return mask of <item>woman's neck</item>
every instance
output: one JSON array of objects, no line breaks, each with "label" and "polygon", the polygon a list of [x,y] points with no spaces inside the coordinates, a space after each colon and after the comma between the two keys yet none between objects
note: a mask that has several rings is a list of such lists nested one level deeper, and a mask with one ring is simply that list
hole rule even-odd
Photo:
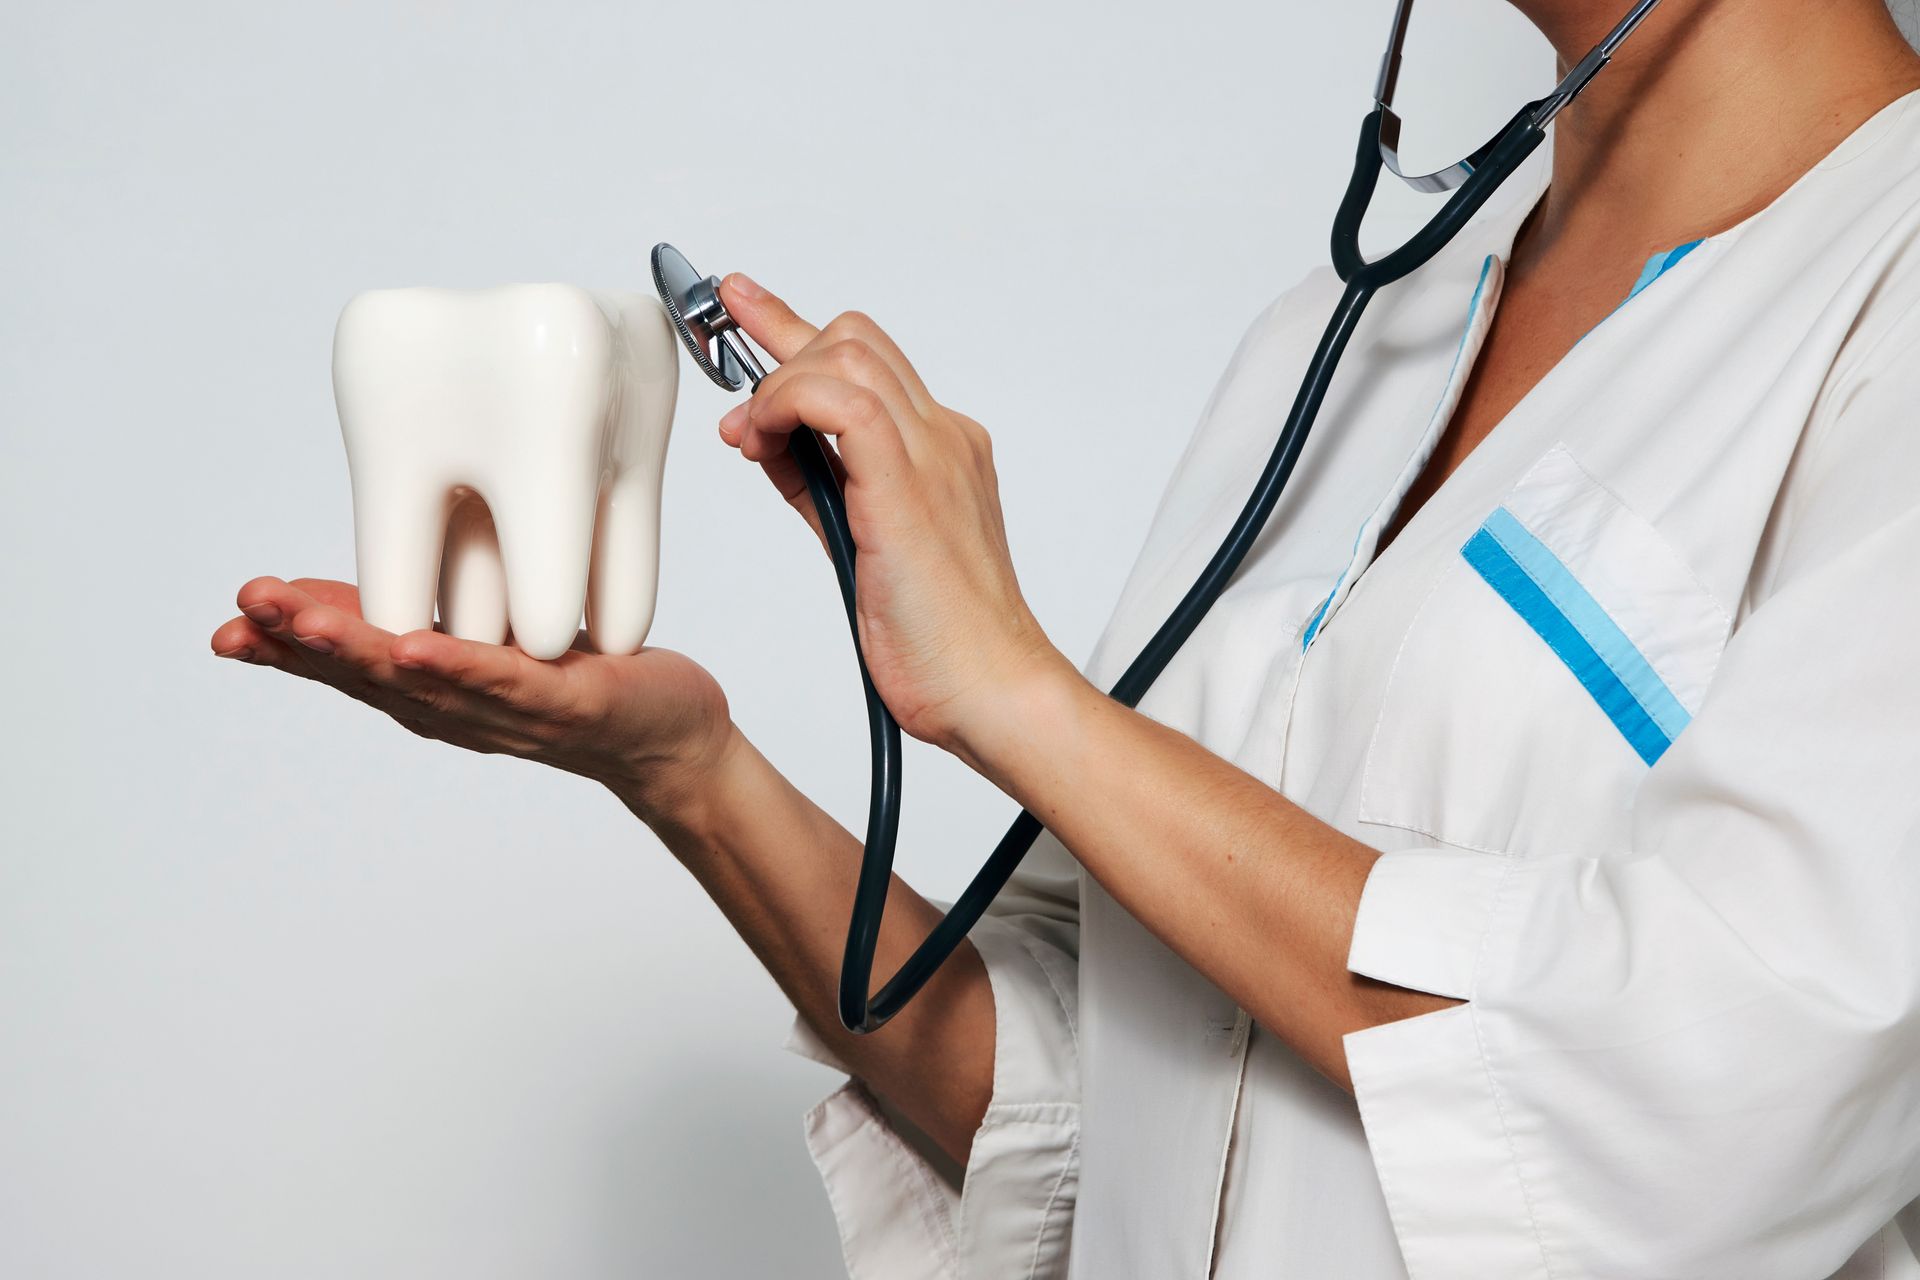
[{"label": "woman's neck", "polygon": [[[1881,0],[1664,0],[1581,97],[1555,120],[1552,183],[1514,248],[1516,271],[1565,252],[1641,261],[1647,253],[1726,229],[1767,205],[1881,107],[1920,86],[1920,58],[1902,37]],[[1591,0],[1532,15],[1567,66],[1584,55],[1626,10],[1628,0]]]}]

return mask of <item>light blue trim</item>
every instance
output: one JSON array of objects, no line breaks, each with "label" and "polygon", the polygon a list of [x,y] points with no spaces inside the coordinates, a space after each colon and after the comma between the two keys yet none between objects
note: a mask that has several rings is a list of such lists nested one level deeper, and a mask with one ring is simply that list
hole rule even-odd
[{"label": "light blue trim", "polygon": [[1302,634],[1302,649],[1303,653],[1309,648],[1345,578],[1357,553],[1360,540],[1364,534],[1367,522],[1363,522],[1362,526],[1356,532],[1349,555],[1347,566],[1343,568],[1332,589],[1319,605]]},{"label": "light blue trim", "polygon": [[1641,652],[1564,564],[1504,506],[1495,510],[1462,549],[1462,554],[1480,575],[1556,653],[1647,764],[1655,763],[1692,718]]},{"label": "light blue trim", "polygon": [[[1353,563],[1361,538],[1372,518],[1371,514],[1356,533],[1347,563],[1338,576],[1333,587],[1320,604],[1302,632],[1301,645],[1303,653],[1310,647],[1319,630]],[[1481,270],[1470,300],[1467,323],[1463,329],[1444,385],[1450,387],[1458,371],[1467,341],[1478,313],[1483,292],[1495,258],[1490,254],[1484,258]],[[1430,414],[1428,429],[1432,427],[1432,415]]]},{"label": "light blue trim", "polygon": [[1641,274],[1624,301],[1630,301],[1688,255],[1704,241],[1697,239],[1661,253],[1653,254],[1644,266]]},{"label": "light blue trim", "polygon": [[1482,526],[1461,549],[1466,560],[1555,653],[1624,736],[1633,750],[1650,765],[1661,756],[1672,741],[1646,714],[1607,664],[1491,533]]},{"label": "light blue trim", "polygon": [[[1706,241],[1702,238],[1650,256],[1627,296],[1602,319],[1603,323]],[[1590,329],[1577,341],[1582,341],[1594,331]]]}]

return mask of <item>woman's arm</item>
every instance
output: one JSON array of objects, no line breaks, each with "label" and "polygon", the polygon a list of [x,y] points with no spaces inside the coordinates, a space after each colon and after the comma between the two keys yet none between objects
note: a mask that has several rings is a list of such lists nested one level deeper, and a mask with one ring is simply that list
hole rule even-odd
[{"label": "woman's arm", "polygon": [[[964,943],[908,1007],[882,1028],[862,1037],[847,1032],[837,1019],[838,978],[861,855],[861,843],[789,782],[736,729],[727,755],[695,793],[695,802],[665,813],[648,811],[646,796],[616,785],[615,792],[648,824],[701,884],[818,1036],[853,1073],[883,1095],[963,1167],[992,1093],[996,1012],[985,969],[971,942]],[[941,912],[896,875],[892,880],[874,966],[881,975],[893,973],[939,921]]]},{"label": "woman's arm", "polygon": [[860,554],[857,599],[862,647],[876,685],[905,730],[960,756],[1036,814],[1110,893],[1152,932],[1333,1080],[1349,1088],[1342,1035],[1459,1003],[1353,976],[1345,967],[1358,903],[1376,853],[1308,815],[1275,791],[1186,737],[1104,697],[1046,640],[1020,594],[1007,553],[988,439],[977,423],[935,402],[892,340],[867,317],[851,312],[817,331],[773,296],[736,274],[722,285],[731,314],[783,364],[721,422],[721,437],[761,464],[818,531],[817,519],[786,449],[787,434],[804,424],[834,438],[844,470],[849,517]]},{"label": "woman's arm", "polygon": [[1460,1003],[1350,974],[1347,962],[1360,895],[1378,853],[1319,821],[1268,786],[1174,730],[1111,700],[1064,661],[1039,663],[976,704],[952,731],[951,749],[1039,817],[1122,906],[1329,1079],[1351,1090],[1342,1039],[1347,1033]]},{"label": "woman's arm", "polygon": [[[708,892],[804,1017],[840,1058],[963,1165],[993,1087],[994,1001],[979,955],[966,943],[906,1011],[872,1036],[852,1037],[837,1024],[836,983],[860,855],[860,843],[788,782],[735,728],[720,689],[706,672],[679,654],[653,648],[625,658],[574,651],[549,664],[509,648],[478,644],[429,631],[396,636],[365,623],[350,584],[260,577],[242,588],[237,601],[244,613],[215,630],[214,652],[325,683],[386,713],[415,733],[481,752],[517,754],[602,782],[655,831]],[[938,912],[896,876],[879,942],[877,969],[891,973],[938,919]]]}]

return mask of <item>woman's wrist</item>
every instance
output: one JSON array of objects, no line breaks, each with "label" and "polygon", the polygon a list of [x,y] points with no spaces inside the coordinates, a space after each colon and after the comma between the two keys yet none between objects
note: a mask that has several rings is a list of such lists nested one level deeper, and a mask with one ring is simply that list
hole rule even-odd
[{"label": "woman's wrist", "polygon": [[1063,654],[1048,644],[1031,652],[1024,661],[1008,665],[1003,676],[971,704],[943,746],[1011,795],[1035,766],[1054,756],[1062,739],[1080,733],[1090,706],[1106,699]]},{"label": "woman's wrist", "polygon": [[[1056,759],[1074,735],[1084,733],[1089,711],[1108,700],[1051,644],[1040,643],[1019,659],[1004,662],[992,683],[969,700],[939,744],[1010,793],[1049,759]],[[637,817],[669,843],[677,854],[695,847],[711,851],[724,845],[732,811],[753,803],[754,790],[765,783],[754,771],[766,764],[730,718],[703,741],[666,757],[656,757],[599,780]]]},{"label": "woman's wrist", "polygon": [[738,772],[750,749],[738,727],[730,719],[707,740],[669,758],[652,761],[619,776],[600,779],[639,819],[664,837],[670,830],[706,842],[717,836],[717,824],[726,806],[724,798],[730,777]]}]

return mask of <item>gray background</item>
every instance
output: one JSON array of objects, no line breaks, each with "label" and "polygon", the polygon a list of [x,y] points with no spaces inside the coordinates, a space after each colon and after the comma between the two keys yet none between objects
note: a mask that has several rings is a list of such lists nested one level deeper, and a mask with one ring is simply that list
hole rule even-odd
[{"label": "gray background", "polygon": [[[836,1079],[781,1050],[787,1007],[689,878],[610,797],[571,777],[425,743],[324,689],[209,657],[205,639],[253,574],[351,576],[350,500],[328,383],[329,334],[343,300],[365,286],[556,280],[644,288],[647,246],[671,238],[707,270],[747,269],[818,320],[857,306],[888,326],[938,394],[995,430],[1012,542],[1028,595],[1059,645],[1084,658],[1137,547],[1162,480],[1243,326],[1319,260],[1374,73],[1390,1],[1300,4],[453,4],[46,4],[0,16],[0,521],[6,723],[0,765],[0,1274],[12,1278],[838,1276],[837,1237],[800,1138],[800,1116]],[[863,816],[866,762],[855,677],[827,566],[798,522],[712,432],[728,399],[688,373],[669,464],[657,643],[694,654],[721,678],[746,729],[799,784],[852,826]],[[1428,0],[1403,96],[1414,159],[1451,160],[1550,80],[1548,51],[1500,0]],[[928,892],[952,894],[1012,809],[959,765],[918,747],[910,754],[904,868]],[[1371,225],[1393,235],[1424,207],[1399,195]]]}]

